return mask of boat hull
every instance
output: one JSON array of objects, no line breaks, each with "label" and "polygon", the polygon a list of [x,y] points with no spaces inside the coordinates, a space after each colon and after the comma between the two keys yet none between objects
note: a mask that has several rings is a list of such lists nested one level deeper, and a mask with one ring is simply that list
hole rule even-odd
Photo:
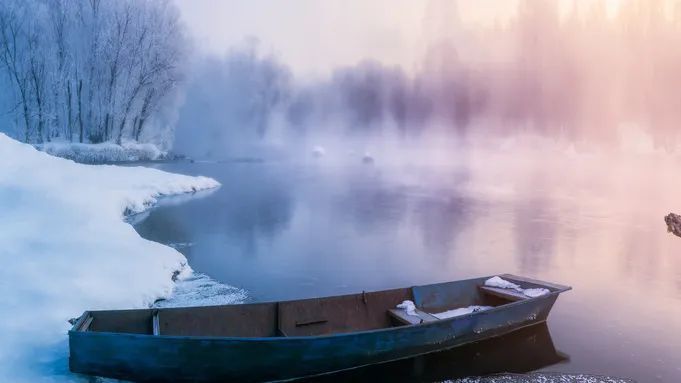
[{"label": "boat hull", "polygon": [[267,381],[292,379],[396,360],[447,349],[504,334],[545,321],[560,292],[553,292],[540,298],[516,302],[492,309],[458,317],[415,325],[341,334],[300,337],[275,337],[253,338],[178,336],[157,336],[142,334],[70,331],[70,367],[73,372],[137,381]]}]

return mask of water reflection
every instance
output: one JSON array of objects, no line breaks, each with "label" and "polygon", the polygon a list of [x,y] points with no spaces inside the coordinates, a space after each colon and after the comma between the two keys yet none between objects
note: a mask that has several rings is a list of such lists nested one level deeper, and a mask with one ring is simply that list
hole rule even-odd
[{"label": "water reflection", "polygon": [[644,161],[640,158],[594,159],[588,156],[563,157],[543,152],[531,161],[495,151],[467,157],[466,167],[389,169],[378,162],[372,166],[336,166],[282,163],[206,164],[169,163],[162,166],[166,171],[213,176],[224,185],[211,196],[153,210],[135,227],[143,237],[165,243],[192,243],[181,249],[194,269],[223,282],[246,290],[252,301],[295,299],[417,285],[508,272],[572,285],[574,290],[560,298],[549,320],[555,340],[573,357],[569,362],[551,367],[561,371],[629,377],[642,381],[681,381],[681,349],[668,337],[681,331],[681,239],[667,234],[662,217],[679,205],[678,161],[667,158]]},{"label": "water reflection", "polygon": [[349,175],[343,192],[334,200],[334,207],[339,215],[348,217],[358,232],[372,232],[399,224],[404,218],[407,211],[407,198],[401,190],[390,185],[381,179],[380,175],[372,174],[367,174],[361,171],[358,175]]},{"label": "water reflection", "polygon": [[[274,177],[268,179],[264,186],[251,179],[238,178],[238,184],[227,186],[233,189],[229,199],[222,199],[218,206],[207,207],[206,216],[209,220],[216,220],[215,225],[226,230],[224,234],[231,237],[233,241],[239,242],[243,254],[249,256],[258,256],[257,244],[261,240],[271,241],[281,232],[286,230],[293,215],[293,199],[289,188],[282,178]],[[215,209],[220,209],[218,215]]]},{"label": "water reflection", "polygon": [[540,324],[499,337],[467,345],[450,350],[417,357],[405,360],[376,365],[306,380],[310,382],[356,382],[360,381],[423,382],[443,381],[473,376],[482,376],[498,373],[526,373],[564,362],[569,360],[569,356],[556,350],[548,328],[545,324]]},{"label": "water reflection", "polygon": [[[222,180],[222,186],[212,199],[205,200],[197,193],[185,196],[183,201],[188,203],[179,203],[173,198],[162,199],[158,207],[148,214],[152,218],[133,221],[137,230],[149,239],[167,244],[174,243],[197,243],[209,237],[216,246],[228,242],[236,248],[241,255],[253,257],[258,255],[258,243],[264,240],[271,241],[282,231],[286,229],[293,216],[294,204],[293,195],[295,191],[287,181],[283,174],[277,173],[254,175],[249,165],[227,167],[228,173],[215,178]],[[209,171],[220,164],[202,164]],[[182,250],[188,257],[191,250]]]},{"label": "water reflection", "polygon": [[[555,217],[551,210],[550,201],[539,197],[528,200],[520,203],[515,207],[514,219],[515,225],[514,224],[515,243],[516,247],[514,253],[519,257],[519,268],[525,274],[530,274],[535,275],[549,268],[552,260],[552,256],[555,252],[553,248],[557,229],[557,225]],[[532,210],[532,214],[527,213]]]},{"label": "water reflection", "polygon": [[475,208],[475,201],[457,195],[453,195],[445,198],[424,198],[419,202],[416,203],[416,217],[425,248],[431,257],[445,258],[449,256],[458,235],[466,225],[470,225],[472,217],[471,213]]}]

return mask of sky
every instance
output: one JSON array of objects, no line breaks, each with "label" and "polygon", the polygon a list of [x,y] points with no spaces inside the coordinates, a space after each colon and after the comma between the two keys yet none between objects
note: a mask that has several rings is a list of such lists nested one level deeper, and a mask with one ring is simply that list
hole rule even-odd
[{"label": "sky", "polygon": [[399,65],[408,70],[414,66],[423,55],[429,42],[459,18],[467,22],[493,24],[513,13],[516,6],[516,0],[504,0],[460,1],[457,7],[453,0],[253,0],[246,2],[238,0],[176,0],[189,34],[194,40],[198,53],[211,53],[220,55],[250,39],[256,39],[262,51],[274,54],[291,67],[294,73],[306,76],[324,76],[339,66],[352,65],[365,59],[375,59],[387,65]]},{"label": "sky", "polygon": [[[340,66],[354,65],[365,59],[374,59],[386,65],[398,65],[409,72],[417,67],[430,44],[455,31],[455,25],[488,25],[502,24],[516,12],[519,0],[252,0],[171,0],[177,4],[189,35],[195,43],[196,52],[221,55],[247,41],[257,41],[261,52],[275,55],[301,77],[323,77]],[[556,0],[565,14],[576,3],[585,9],[596,0]],[[612,15],[623,0],[599,0],[604,2]]]}]

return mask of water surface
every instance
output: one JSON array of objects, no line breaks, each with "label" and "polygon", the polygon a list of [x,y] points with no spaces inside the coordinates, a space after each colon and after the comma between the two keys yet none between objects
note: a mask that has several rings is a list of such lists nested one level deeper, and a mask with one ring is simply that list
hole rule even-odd
[{"label": "water surface", "polygon": [[[508,272],[573,286],[574,290],[561,296],[549,317],[547,335],[565,359],[526,369],[619,376],[645,382],[681,382],[681,240],[666,233],[663,217],[668,211],[681,211],[681,181],[677,159],[666,155],[579,154],[572,151],[561,153],[533,150],[529,153],[505,150],[469,152],[448,163],[411,165],[382,163],[378,157],[372,166],[357,161],[333,162],[324,158],[304,161],[195,163],[181,162],[154,165],[172,172],[215,177],[223,186],[213,193],[159,206],[134,226],[146,238],[175,246],[186,255],[194,269],[227,284],[244,289],[251,301],[293,299],[426,284]],[[501,347],[512,353],[525,352],[512,341]],[[428,363],[440,365],[444,360],[439,357]]]}]

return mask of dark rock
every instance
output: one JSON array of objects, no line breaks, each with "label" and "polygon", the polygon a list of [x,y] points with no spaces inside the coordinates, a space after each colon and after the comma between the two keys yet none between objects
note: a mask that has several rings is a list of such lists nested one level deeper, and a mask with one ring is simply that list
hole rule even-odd
[{"label": "dark rock", "polygon": [[672,213],[669,213],[668,215],[664,217],[665,222],[667,226],[668,232],[670,232],[677,236],[681,237],[681,215],[676,214]]},{"label": "dark rock", "polygon": [[179,275],[181,271],[179,270],[175,270],[173,273],[171,278],[173,282],[177,282],[178,278]]}]

